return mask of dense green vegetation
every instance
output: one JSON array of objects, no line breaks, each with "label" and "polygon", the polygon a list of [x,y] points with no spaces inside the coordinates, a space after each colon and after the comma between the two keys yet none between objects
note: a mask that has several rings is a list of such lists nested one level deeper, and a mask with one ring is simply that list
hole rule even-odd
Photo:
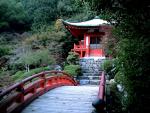
[{"label": "dense green vegetation", "polygon": [[[37,70],[42,67],[56,64],[63,67],[65,63],[64,62],[67,57],[69,52],[73,45],[73,43],[78,40],[72,37],[71,37],[64,27],[62,23],[62,19],[67,20],[75,20],[80,21],[89,19],[95,17],[95,11],[90,10],[90,8],[87,2],[83,2],[79,0],[39,0],[1,0],[0,3],[0,73],[1,77],[8,75],[7,77],[13,78],[13,80],[20,80],[20,79],[28,76],[33,74],[32,71],[37,68]],[[76,66],[78,71],[79,66]],[[6,86],[4,84],[0,86]],[[67,64],[70,65],[72,64]]]},{"label": "dense green vegetation", "polygon": [[27,28],[28,28],[28,24],[27,23],[29,22],[27,13],[26,12],[23,7],[22,3],[17,1],[18,0],[1,0],[0,3],[0,18],[1,16],[0,21],[0,31],[21,31]]},{"label": "dense green vegetation", "polygon": [[[110,112],[117,113],[136,113],[134,112],[142,113],[146,112],[150,110],[149,106],[150,100],[149,96],[150,76],[149,77],[150,69],[150,29],[150,10],[149,6],[150,4],[148,0],[142,0],[144,1],[136,0],[68,0],[0,0],[0,77],[8,80],[0,85],[1,86],[10,85],[8,84],[13,82],[9,75],[15,75],[16,78],[21,75],[22,78],[29,76],[38,71],[32,72],[32,70],[50,65],[57,64],[63,66],[65,60],[67,57],[68,63],[64,70],[69,70],[74,75],[76,74],[74,69],[79,70],[75,63],[76,56],[68,56],[68,53],[72,47],[73,43],[77,41],[76,39],[72,38],[64,28],[61,22],[61,19],[78,21],[87,20],[92,18],[96,15],[98,15],[102,18],[107,20],[114,25],[113,31],[113,35],[105,46],[107,48],[106,51],[108,55],[113,55],[115,62],[111,61],[106,61],[104,68],[108,74],[114,76],[115,82],[112,87],[113,96],[118,100],[113,100],[112,107],[112,111]],[[122,92],[119,92],[116,86],[119,85],[118,84],[122,86],[123,90]]]},{"label": "dense green vegetation", "polygon": [[107,59],[103,62],[102,67],[102,69],[105,70],[105,71],[107,75],[109,80],[113,79],[117,71],[116,67],[117,69],[116,64],[117,66],[117,60],[115,59]]},{"label": "dense green vegetation", "polygon": [[81,68],[79,64],[79,55],[78,54],[73,52],[69,52],[69,54],[67,58],[65,59],[67,59],[67,63],[65,64],[64,71],[69,74],[75,77],[77,77],[81,75]]},{"label": "dense green vegetation", "polygon": [[15,81],[19,81],[34,74],[39,73],[39,72],[49,70],[49,67],[43,67],[39,68],[33,69],[28,72],[24,71],[19,71],[15,73],[16,74],[12,76],[12,79]]},{"label": "dense green vegetation", "polygon": [[[150,49],[149,51],[150,45],[150,31],[149,33],[150,25],[150,10],[149,5],[150,5],[149,1],[145,0],[141,1],[133,0],[114,0],[116,1],[108,0],[100,0],[98,3],[98,0],[90,0],[88,1],[92,4],[93,10],[103,14],[104,15],[100,16],[106,18],[112,22],[116,21],[115,22],[115,27],[113,33],[117,39],[118,43],[117,42],[115,48],[116,54],[113,56],[115,56],[118,63],[117,62],[116,68],[115,81],[123,87],[123,92],[120,92],[120,95],[118,95],[121,107],[120,106],[119,111],[111,111],[117,113],[118,112],[133,113],[137,112],[142,113],[149,111],[150,109],[149,107],[150,99],[148,95],[150,95],[148,91],[150,84],[150,75],[149,77],[150,69]],[[111,104],[114,105],[116,104]]]}]

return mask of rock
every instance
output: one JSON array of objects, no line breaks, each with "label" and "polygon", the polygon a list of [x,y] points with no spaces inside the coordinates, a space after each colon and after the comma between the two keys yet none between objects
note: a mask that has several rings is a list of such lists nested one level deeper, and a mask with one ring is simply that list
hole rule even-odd
[{"label": "rock", "polygon": [[54,70],[58,71],[62,71],[62,67],[59,65],[55,65]]}]

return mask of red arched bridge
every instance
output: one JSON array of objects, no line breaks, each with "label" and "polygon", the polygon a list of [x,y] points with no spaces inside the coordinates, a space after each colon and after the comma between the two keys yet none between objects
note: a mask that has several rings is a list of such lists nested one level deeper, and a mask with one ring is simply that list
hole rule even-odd
[{"label": "red arched bridge", "polygon": [[[93,102],[93,106],[98,109],[103,110],[105,106],[102,104],[104,101],[105,84],[105,80],[104,71],[100,77],[100,82],[99,86],[85,85],[80,86],[72,77],[65,73],[60,71],[45,71],[27,78],[20,82],[15,84],[7,89],[1,93],[0,94],[0,113],[52,113],[92,113],[93,110],[92,103]],[[97,98],[102,102],[98,103],[98,101],[92,102]]]}]

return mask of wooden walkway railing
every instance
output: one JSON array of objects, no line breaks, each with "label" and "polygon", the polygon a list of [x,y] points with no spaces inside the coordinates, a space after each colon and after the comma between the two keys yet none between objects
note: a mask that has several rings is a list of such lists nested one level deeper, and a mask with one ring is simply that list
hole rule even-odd
[{"label": "wooden walkway railing", "polygon": [[98,112],[102,112],[103,113],[104,112],[105,104],[105,81],[106,83],[105,76],[104,71],[103,71],[100,77],[99,91],[98,94],[97,98],[92,104],[96,109]]},{"label": "wooden walkway railing", "polygon": [[[15,84],[7,89],[1,93],[0,94],[0,113],[20,113],[18,112],[27,105],[33,100],[39,96],[54,88],[61,86],[68,85],[77,85],[77,82],[71,77],[67,74],[63,72],[59,71],[45,71],[27,78],[20,82]],[[50,75],[52,76],[49,76]]]},{"label": "wooden walkway railing", "polygon": [[100,82],[99,89],[98,98],[104,101],[105,101],[104,97],[105,93],[105,76],[103,71],[102,74],[100,77]]}]

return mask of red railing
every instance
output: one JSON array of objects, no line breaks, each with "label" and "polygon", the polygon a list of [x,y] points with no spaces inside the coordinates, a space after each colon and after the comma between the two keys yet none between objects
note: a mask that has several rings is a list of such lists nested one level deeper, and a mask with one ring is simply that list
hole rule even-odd
[{"label": "red railing", "polygon": [[74,44],[74,49],[86,49],[84,45],[85,44],[80,43],[82,42],[80,40],[78,45]]},{"label": "red railing", "polygon": [[100,83],[99,87],[98,98],[102,100],[104,100],[105,90],[105,76],[103,71],[102,74],[100,77]]},{"label": "red railing", "polygon": [[104,112],[105,104],[105,97],[104,99],[105,91],[105,76],[103,71],[102,74],[100,77],[100,83],[99,87],[98,98],[91,104],[97,109],[95,110],[99,113],[100,112],[101,113],[102,112],[103,113]]},{"label": "red railing", "polygon": [[[68,85],[77,85],[77,82],[71,77],[67,74],[61,71],[47,71],[39,73],[27,78],[20,82],[15,84],[7,89],[1,93],[0,94],[0,113],[16,113],[20,111],[22,109],[33,100],[39,96],[54,88],[61,86]],[[49,76],[50,75],[52,76]]]}]

